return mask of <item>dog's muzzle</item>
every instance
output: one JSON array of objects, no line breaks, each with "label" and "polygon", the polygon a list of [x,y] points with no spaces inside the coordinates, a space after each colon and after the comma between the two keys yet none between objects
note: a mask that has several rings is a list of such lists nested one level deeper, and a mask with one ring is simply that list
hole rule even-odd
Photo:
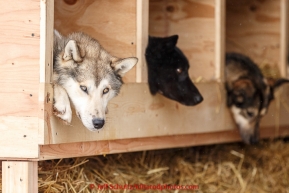
[{"label": "dog's muzzle", "polygon": [[101,129],[103,126],[105,122],[103,119],[93,118],[92,121],[93,125],[95,129]]}]

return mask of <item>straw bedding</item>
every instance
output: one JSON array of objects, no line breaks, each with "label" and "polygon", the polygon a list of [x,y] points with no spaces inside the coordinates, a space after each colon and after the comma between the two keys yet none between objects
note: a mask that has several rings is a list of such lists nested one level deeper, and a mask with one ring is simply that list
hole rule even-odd
[{"label": "straw bedding", "polygon": [[39,192],[44,193],[65,192],[82,192],[86,193],[93,192],[145,192],[144,190],[97,190],[98,184],[117,184],[121,185],[130,184],[144,184],[148,185],[167,184],[190,185],[199,185],[198,190],[146,190],[146,192],[197,192],[203,193],[218,192],[222,193],[243,192],[261,193],[266,192],[270,193],[275,192],[281,193],[289,192],[289,143],[279,140],[273,141],[262,141],[258,146],[249,146],[239,143],[187,148],[162,150],[99,156],[80,158],[45,161],[39,162]]}]

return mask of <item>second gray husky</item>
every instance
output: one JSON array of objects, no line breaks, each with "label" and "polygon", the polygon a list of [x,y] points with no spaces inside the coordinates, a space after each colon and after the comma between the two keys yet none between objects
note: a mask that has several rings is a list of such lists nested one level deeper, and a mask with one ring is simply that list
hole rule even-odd
[{"label": "second gray husky", "polygon": [[105,115],[107,111],[107,105],[109,101],[119,93],[122,83],[122,76],[132,68],[137,63],[138,59],[134,57],[124,58],[118,58],[111,55],[93,38],[83,33],[73,33],[65,37],[55,30],[54,33],[53,72],[54,94],[54,111],[55,115],[70,124],[72,117],[72,109],[71,111],[70,100],[75,108],[76,114],[86,128],[92,131],[100,129],[105,125]]}]

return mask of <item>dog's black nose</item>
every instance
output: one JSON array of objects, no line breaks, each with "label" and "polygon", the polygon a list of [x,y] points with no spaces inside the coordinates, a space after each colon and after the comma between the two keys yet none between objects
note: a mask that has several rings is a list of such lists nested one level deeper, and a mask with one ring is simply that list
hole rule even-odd
[{"label": "dog's black nose", "polygon": [[103,126],[105,122],[103,119],[94,118],[93,120],[92,118],[92,122],[93,124],[95,129],[101,129]]},{"label": "dog's black nose", "polygon": [[194,95],[194,100],[196,104],[197,104],[203,101],[203,97],[200,95],[196,95],[195,97]]}]

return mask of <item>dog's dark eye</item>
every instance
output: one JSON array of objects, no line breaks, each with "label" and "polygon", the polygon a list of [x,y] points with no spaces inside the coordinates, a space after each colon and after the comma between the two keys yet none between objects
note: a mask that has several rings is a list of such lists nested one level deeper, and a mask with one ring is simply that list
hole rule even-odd
[{"label": "dog's dark eye", "polygon": [[109,92],[109,88],[105,88],[103,91],[103,94],[107,94]]},{"label": "dog's dark eye", "polygon": [[253,117],[254,116],[254,112],[248,111],[247,110],[247,114],[249,117]]},{"label": "dog's dark eye", "polygon": [[235,103],[235,106],[239,108],[241,108],[243,105],[243,103]]},{"label": "dog's dark eye", "polygon": [[177,68],[176,71],[176,72],[180,74],[181,72],[182,74],[182,69],[181,68]]},{"label": "dog's dark eye", "polygon": [[234,104],[238,107],[240,107],[244,106],[245,100],[243,96],[241,95],[235,95],[233,96],[233,100]]},{"label": "dog's dark eye", "polygon": [[81,90],[85,92],[86,93],[88,93],[87,87],[85,86],[80,86]]}]

